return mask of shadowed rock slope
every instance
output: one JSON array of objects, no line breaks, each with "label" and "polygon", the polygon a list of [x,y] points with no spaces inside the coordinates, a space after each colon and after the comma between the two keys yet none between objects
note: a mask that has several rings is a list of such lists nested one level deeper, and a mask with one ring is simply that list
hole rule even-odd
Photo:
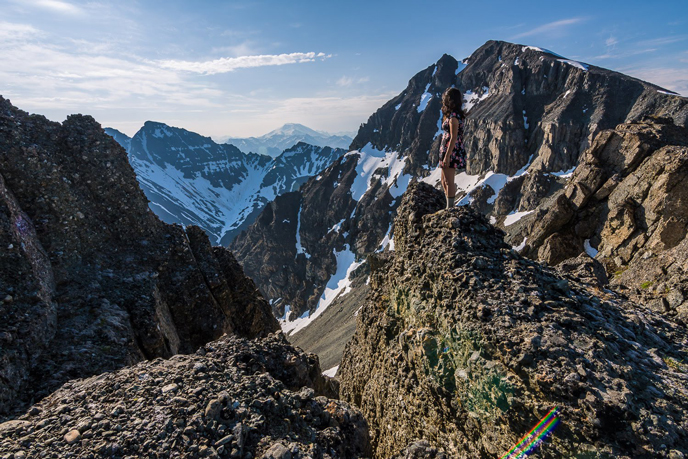
[{"label": "shadowed rock slope", "polygon": [[491,458],[502,456],[554,406],[561,407],[562,421],[551,439],[541,446],[537,457],[628,458],[681,457],[688,453],[686,335],[684,328],[615,294],[600,291],[596,294],[574,279],[561,277],[552,270],[520,256],[502,241],[503,234],[470,208],[442,209],[442,194],[424,184],[412,184],[404,197],[395,222],[395,252],[371,260],[371,295],[359,315],[356,334],[347,346],[338,375],[343,399],[360,406],[370,425],[374,457],[420,457]]},{"label": "shadowed rock slope", "polygon": [[289,346],[282,335],[276,334],[260,340],[248,340],[229,336],[208,344],[192,355],[178,355],[166,360],[159,359],[141,363],[119,371],[68,383],[32,408],[28,413],[15,420],[0,425],[0,450],[15,457],[106,457],[263,458],[267,459],[304,458],[358,458],[370,453],[367,426],[360,412],[346,403],[326,398],[322,393],[331,394],[333,382],[322,376],[316,357]]},{"label": "shadowed rock slope", "polygon": [[0,98],[0,335],[0,413],[7,412],[21,400],[38,399],[69,379],[100,373],[145,359],[195,351],[199,346],[228,332],[247,337],[266,335],[278,326],[267,304],[227,249],[211,246],[205,233],[196,227],[183,228],[163,223],[151,212],[124,151],[90,116],[74,115],[61,124],[16,109],[7,100]]}]

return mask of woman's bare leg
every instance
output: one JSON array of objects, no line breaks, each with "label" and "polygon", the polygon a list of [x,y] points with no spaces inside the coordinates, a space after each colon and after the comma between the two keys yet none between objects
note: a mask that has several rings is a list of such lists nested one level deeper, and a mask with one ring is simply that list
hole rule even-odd
[{"label": "woman's bare leg", "polygon": [[449,168],[447,174],[447,187],[448,195],[447,193],[449,203],[449,207],[454,207],[454,201],[456,193],[456,189],[455,178],[456,168]]},{"label": "woman's bare leg", "polygon": [[453,207],[454,203],[454,199],[456,190],[455,181],[455,168],[441,168],[441,179],[443,188],[447,202],[447,208]]}]

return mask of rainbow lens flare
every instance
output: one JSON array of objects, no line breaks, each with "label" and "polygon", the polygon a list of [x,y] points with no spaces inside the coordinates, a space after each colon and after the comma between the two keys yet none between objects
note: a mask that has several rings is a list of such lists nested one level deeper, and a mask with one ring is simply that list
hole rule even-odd
[{"label": "rainbow lens flare", "polygon": [[558,407],[553,407],[546,416],[542,418],[538,424],[530,431],[510,450],[500,459],[520,459],[525,457],[535,450],[536,447],[542,442],[544,438],[548,436],[560,422]]}]

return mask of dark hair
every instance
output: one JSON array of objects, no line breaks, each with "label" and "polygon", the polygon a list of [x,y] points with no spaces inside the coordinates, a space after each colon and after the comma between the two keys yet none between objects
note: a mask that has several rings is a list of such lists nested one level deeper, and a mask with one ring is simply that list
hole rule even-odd
[{"label": "dark hair", "polygon": [[445,118],[449,117],[451,113],[455,113],[459,114],[462,119],[466,117],[466,115],[462,108],[463,102],[463,97],[461,92],[458,88],[450,87],[444,93],[442,97],[442,112]]}]

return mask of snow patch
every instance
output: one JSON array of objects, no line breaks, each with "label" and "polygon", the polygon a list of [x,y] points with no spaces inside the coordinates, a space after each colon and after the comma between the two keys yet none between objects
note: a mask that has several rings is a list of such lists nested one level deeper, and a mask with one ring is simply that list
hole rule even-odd
[{"label": "snow patch", "polygon": [[301,243],[300,233],[301,217],[302,207],[300,207],[297,217],[296,241],[296,257],[299,254],[304,254],[307,259],[311,257],[309,253],[307,253],[305,249]]},{"label": "snow patch", "polygon": [[558,59],[559,62],[562,62],[570,65],[580,69],[587,72],[589,69],[589,65],[577,61],[566,59]]},{"label": "snow patch", "polygon": [[391,237],[392,224],[391,222],[388,230],[381,243],[380,242],[380,247],[375,251],[378,253],[383,252],[385,248],[389,247],[389,250],[394,250],[394,240],[392,235]]},{"label": "snow patch", "polygon": [[571,177],[576,168],[575,166],[565,171],[551,172],[550,175],[551,175],[563,178],[567,178]]},{"label": "snow patch", "polygon": [[495,173],[491,171],[487,172],[481,180],[479,175],[472,176],[464,172],[457,174],[455,179],[457,186],[457,192],[462,191],[467,194],[456,204],[459,206],[469,205],[472,201],[471,192],[479,187],[488,185],[494,190],[494,194],[486,202],[493,205],[499,193],[505,184],[525,174],[527,170],[530,166],[534,155],[531,155],[526,165],[525,165],[511,177],[505,174]]},{"label": "snow patch", "polygon": [[343,219],[340,221],[328,230],[327,234],[331,233],[331,232],[335,231],[338,233],[340,232],[342,224],[345,222],[345,219]]},{"label": "snow patch", "polygon": [[428,91],[430,87],[431,83],[428,83],[425,89],[425,92],[421,95],[420,102],[417,108],[417,112],[420,113],[424,111],[429,101],[433,96],[432,94],[428,92]]},{"label": "snow patch", "polygon": [[322,372],[322,375],[327,376],[333,378],[336,374],[338,370],[339,366],[334,366],[336,367],[331,368],[328,370]]},{"label": "snow patch", "polygon": [[483,94],[479,96],[479,95],[470,90],[465,91],[463,96],[464,100],[463,108],[465,112],[470,111],[472,107],[489,96],[489,88],[485,86],[482,88]]},{"label": "snow patch", "polygon": [[401,196],[406,190],[412,176],[402,173],[406,163],[406,157],[399,157],[398,152],[394,151],[384,152],[373,147],[369,143],[360,150],[348,153],[347,156],[357,154],[360,156],[356,167],[356,176],[350,190],[353,199],[359,201],[370,187],[374,172],[379,168],[383,167],[387,168],[387,177],[382,178],[382,183],[389,186],[389,193],[395,198]]},{"label": "snow patch", "polygon": [[535,211],[532,210],[530,211],[515,212],[515,211],[508,214],[504,221],[504,227],[509,226],[515,223],[521,219]]},{"label": "snow patch", "polygon": [[527,119],[526,112],[527,111],[523,110],[523,114],[524,124],[525,129],[529,129],[529,124]]},{"label": "snow patch", "polygon": [[513,249],[518,252],[522,251],[524,249],[528,238],[526,236],[521,243],[517,246],[512,246]]},{"label": "snow patch", "polygon": [[399,108],[400,108],[402,104],[400,102],[399,104],[395,106],[395,110],[399,110]]},{"label": "snow patch", "polygon": [[598,250],[592,247],[590,243],[590,239],[586,239],[584,242],[584,247],[585,251],[591,258],[595,258],[598,253]]},{"label": "snow patch", "polygon": [[662,90],[657,90],[657,92],[663,94],[667,95],[683,97],[679,94],[675,92]]}]

